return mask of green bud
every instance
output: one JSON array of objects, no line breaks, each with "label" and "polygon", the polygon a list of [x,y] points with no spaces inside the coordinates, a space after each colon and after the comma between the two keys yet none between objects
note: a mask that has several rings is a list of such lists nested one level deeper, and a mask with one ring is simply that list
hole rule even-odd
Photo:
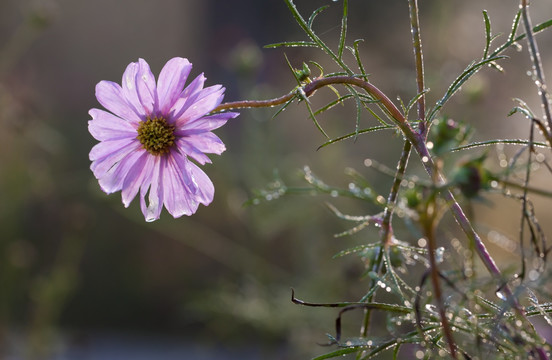
[{"label": "green bud", "polygon": [[492,188],[491,187],[490,183],[496,177],[482,165],[487,155],[485,154],[477,158],[466,161],[460,164],[452,178],[453,183],[457,186],[466,198],[473,198],[479,195],[480,191]]},{"label": "green bud", "polygon": [[297,69],[295,69],[295,74],[297,78],[301,83],[307,80],[311,74],[311,73],[310,69],[306,63],[303,63],[303,66],[301,70]]},{"label": "green bud", "polygon": [[421,203],[423,199],[421,192],[420,194],[420,189],[416,187],[415,187],[411,189],[407,189],[404,193],[404,196],[406,200],[407,204],[408,207],[412,209],[416,209]]},{"label": "green bud", "polygon": [[399,267],[403,264],[405,259],[401,249],[400,249],[396,246],[391,246],[389,249],[389,258],[392,266],[395,267]]}]

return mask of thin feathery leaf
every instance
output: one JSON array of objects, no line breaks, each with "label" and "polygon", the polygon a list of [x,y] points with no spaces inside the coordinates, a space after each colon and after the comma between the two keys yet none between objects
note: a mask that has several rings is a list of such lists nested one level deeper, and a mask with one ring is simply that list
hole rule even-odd
[{"label": "thin feathery leaf", "polygon": [[373,216],[369,215],[356,216],[346,215],[340,212],[335,206],[330,203],[326,203],[326,206],[339,218],[348,221],[358,222],[367,221],[376,221],[382,216],[380,215],[382,214]]},{"label": "thin feathery leaf", "polygon": [[309,18],[307,24],[308,28],[312,29],[312,27],[314,20],[318,14],[330,7],[329,5],[326,5],[319,8],[314,11],[313,12]]},{"label": "thin feathery leaf", "polygon": [[288,67],[296,80],[298,86],[302,86],[301,81],[298,76],[295,70],[291,64],[286,54],[284,52],[284,55],[286,62],[288,66]]},{"label": "thin feathery leaf", "polygon": [[365,129],[362,129],[357,132],[350,133],[330,140],[327,142],[319,146],[317,150],[337,142],[345,140],[349,138],[353,138],[358,135],[372,132],[376,131],[383,130],[395,129],[396,127],[392,125],[380,125],[382,126],[377,126]]},{"label": "thin feathery leaf", "polygon": [[521,16],[521,10],[519,10],[514,18],[512,25],[512,28],[510,34],[508,38],[508,42],[513,42],[518,29]]},{"label": "thin feathery leaf", "polygon": [[[526,33],[524,33],[512,39],[510,38],[503,44],[497,48],[494,52],[489,55],[491,58],[501,53],[514,44],[522,40],[527,36]],[[552,19],[551,19],[533,27],[533,33],[534,35],[552,26]],[[519,17],[521,14],[521,10],[516,16],[514,20],[514,24],[512,34],[515,34],[514,30],[518,30],[517,29],[519,22]]]},{"label": "thin feathery leaf", "polygon": [[335,53],[317,36],[309,25],[304,19],[299,12],[296,6],[292,0],[285,0],[285,1],[293,16],[297,22],[311,40],[315,43],[325,52],[344,70],[350,75],[353,73],[346,64],[342,61],[340,57]]},{"label": "thin feathery leaf", "polygon": [[318,47],[317,43],[306,41],[285,41],[287,42],[274,43],[265,45],[264,48],[270,48],[289,47]]},{"label": "thin feathery leaf", "polygon": [[327,135],[327,134],[318,121],[312,109],[312,108],[307,100],[304,101],[304,102],[307,109],[309,113],[309,116],[312,120],[319,131],[328,139],[330,139],[329,135]]},{"label": "thin feathery leaf", "polygon": [[426,94],[431,89],[425,89],[425,90],[418,94],[410,100],[405,109],[403,110],[407,118],[408,118],[408,114],[412,108],[420,98]]},{"label": "thin feathery leaf", "polygon": [[351,50],[357,62],[357,64],[361,73],[360,77],[367,81],[368,76],[367,75],[364,68],[363,64],[361,60],[359,51],[358,47],[360,42],[364,40],[362,39],[358,39],[354,41],[353,45],[353,49]]},{"label": "thin feathery leaf", "polygon": [[487,57],[489,50],[490,45],[492,40],[491,27],[490,19],[486,10],[483,10],[483,14],[485,26],[485,31],[486,39],[484,52],[483,56],[484,60]]},{"label": "thin feathery leaf", "polygon": [[297,97],[293,97],[287,101],[271,118],[272,119],[274,119],[288,107],[296,98]]},{"label": "thin feathery leaf", "polygon": [[[453,148],[449,151],[455,152],[474,148],[500,144],[515,145],[521,145],[526,146],[530,144],[530,141],[525,139],[499,139],[495,140],[491,140],[471,143]],[[546,148],[549,146],[545,143],[539,142],[532,142],[533,146]]]},{"label": "thin feathery leaf", "polygon": [[358,138],[360,125],[361,111],[362,107],[361,100],[357,92],[355,91],[354,90],[353,94],[355,98],[356,106],[356,114],[355,131],[354,142]]},{"label": "thin feathery leaf", "polygon": [[342,20],[340,37],[338,51],[338,57],[341,61],[342,58],[345,45],[347,29],[347,25],[348,5],[348,0],[343,0],[343,13]]},{"label": "thin feathery leaf", "polygon": [[315,111],[315,115],[317,115],[326,111],[330,109],[339,104],[341,104],[346,100],[353,97],[353,95],[351,94],[346,94],[331,102],[327,104],[321,108]]},{"label": "thin feathery leaf", "polygon": [[362,245],[358,246],[340,251],[340,252],[333,256],[334,259],[337,258],[346,256],[351,254],[355,254],[366,250],[382,246],[378,243],[372,243],[374,244]]},{"label": "thin feathery leaf", "polygon": [[472,76],[476,73],[485,65],[501,59],[506,58],[506,56],[496,55],[482,60],[477,62],[472,62],[453,82],[449,87],[444,95],[429,112],[428,121],[431,122],[435,117],[439,111],[446,103],[462,86]]},{"label": "thin feathery leaf", "polygon": [[356,346],[354,347],[349,347],[342,349],[337,350],[323,355],[318,356],[312,359],[313,360],[321,360],[333,358],[338,357],[342,357],[348,354],[354,353],[369,347],[367,346]]}]

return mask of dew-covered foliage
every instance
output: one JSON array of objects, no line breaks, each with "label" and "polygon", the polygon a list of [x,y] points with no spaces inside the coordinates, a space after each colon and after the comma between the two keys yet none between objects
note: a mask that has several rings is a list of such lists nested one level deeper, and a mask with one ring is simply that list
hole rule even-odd
[{"label": "dew-covered foliage", "polygon": [[[292,290],[292,301],[300,306],[324,308],[318,311],[335,312],[336,322],[328,325],[327,349],[317,360],[346,356],[358,359],[387,358],[526,359],[546,359],[550,357],[551,309],[550,267],[547,262],[550,245],[540,221],[550,216],[535,205],[534,198],[549,201],[552,191],[547,187],[532,185],[535,172],[549,180],[552,174],[549,162],[552,130],[547,90],[538,47],[538,33],[550,30],[552,19],[536,25],[531,23],[528,4],[522,0],[518,11],[513,13],[510,33],[495,34],[491,25],[491,13],[481,11],[481,35],[485,40],[481,55],[465,66],[441,95],[425,86],[422,47],[423,24],[419,24],[417,0],[403,1],[409,8],[412,42],[415,77],[405,80],[416,84],[418,91],[407,103],[398,98],[398,106],[393,104],[394,93],[383,94],[371,81],[370,70],[360,57],[361,39],[350,40],[347,36],[349,12],[354,11],[355,2],[338,1],[342,12],[338,42],[328,43],[316,31],[316,21],[327,12],[336,11],[336,6],[316,8],[310,15],[301,14],[293,0],[285,0],[290,12],[304,33],[304,38],[272,44],[268,48],[284,49],[306,47],[320,50],[330,60],[326,66],[310,60],[286,56],[288,67],[298,86],[269,106],[281,105],[275,117],[294,103],[305,107],[315,127],[326,139],[317,151],[330,152],[337,143],[353,145],[359,137],[399,137],[405,141],[395,170],[383,165],[374,154],[366,153],[362,170],[344,169],[346,187],[329,184],[306,165],[301,172],[302,181],[287,183],[277,174],[266,187],[255,191],[248,204],[255,205],[289,196],[317,196],[346,227],[334,237],[362,239],[362,244],[342,250],[335,257],[354,256],[365,268],[357,286],[364,289],[362,297],[332,303],[301,298],[301,288]],[[526,132],[513,139],[496,138],[473,140],[477,127],[460,120],[463,115],[447,112],[447,105],[479,71],[501,73],[508,60],[507,51],[525,49],[532,66],[531,75],[535,83],[535,93],[520,93],[504,116],[515,116],[524,121]],[[499,226],[481,223],[473,207],[481,205],[492,209],[496,198],[503,199],[519,223],[519,234],[507,236]],[[320,119],[329,109],[354,106],[356,115],[351,119],[340,119],[354,123],[354,131],[344,134],[334,134],[324,128]],[[315,90],[329,86],[335,97],[318,108],[314,106]],[[369,178],[375,173],[389,177],[389,192],[378,191]],[[491,243],[509,254],[508,263],[497,263],[486,245]],[[341,208],[352,201],[360,202],[366,213],[349,214]],[[538,96],[543,112],[530,109],[525,101]],[[345,323],[360,324],[356,335],[342,330]],[[236,107],[260,107],[266,104],[251,102]],[[378,228],[377,237],[365,230]]]}]

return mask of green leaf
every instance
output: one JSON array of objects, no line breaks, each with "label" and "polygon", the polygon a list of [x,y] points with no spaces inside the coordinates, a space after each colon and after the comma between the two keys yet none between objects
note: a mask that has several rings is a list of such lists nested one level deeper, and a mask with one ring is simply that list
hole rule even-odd
[{"label": "green leaf", "polygon": [[286,41],[288,42],[284,42],[269,44],[264,46],[264,48],[270,48],[289,47],[318,47],[317,43],[305,41]]},{"label": "green leaf", "polygon": [[308,22],[307,24],[308,28],[312,29],[312,26],[313,22],[317,15],[328,8],[329,8],[329,5],[324,5],[326,6],[323,6],[314,11],[309,18]]},{"label": "green leaf", "polygon": [[404,110],[405,115],[408,119],[408,114],[413,106],[415,105],[419,98],[420,98],[426,94],[429,90],[430,89],[425,89],[425,90],[419,93],[409,101],[409,102]]},{"label": "green leaf", "polygon": [[361,347],[363,346],[358,346],[354,347],[350,347],[342,349],[337,350],[314,358],[311,360],[320,360],[332,358],[336,357],[341,356],[359,351],[365,348],[367,348],[367,346]]},{"label": "green leaf", "polygon": [[347,24],[348,4],[348,0],[343,0],[343,14],[341,28],[340,38],[338,50],[338,57],[341,61],[342,57],[345,44],[347,28]]},{"label": "green leaf", "polygon": [[430,122],[434,119],[438,112],[446,103],[461,87],[472,76],[476,73],[485,65],[501,59],[506,58],[506,56],[499,55],[495,55],[477,62],[473,62],[467,66],[465,70],[457,77],[449,87],[444,95],[429,112],[428,121]]},{"label": "green leaf", "polygon": [[287,108],[293,101],[297,97],[293,97],[289,100],[273,115],[271,119],[273,119],[275,118]]},{"label": "green leaf", "polygon": [[484,21],[485,23],[485,28],[486,40],[484,53],[483,58],[487,58],[487,57],[492,39],[491,30],[491,25],[490,20],[488,14],[486,10],[483,10]]},{"label": "green leaf", "polygon": [[[480,147],[484,147],[492,145],[502,144],[513,145],[521,145],[526,146],[530,144],[530,141],[525,139],[498,139],[496,140],[492,140],[477,142],[470,143],[462,146],[456,147],[450,150],[452,152],[460,151]],[[546,148],[549,146],[545,143],[539,142],[532,142],[533,146]]]},{"label": "green leaf", "polygon": [[352,49],[353,55],[354,55],[357,62],[357,64],[362,75],[360,77],[364,79],[365,80],[367,80],[367,75],[360,57],[359,49],[358,48],[358,44],[364,39],[358,39],[354,41],[353,46],[353,51]]},{"label": "green leaf", "polygon": [[358,135],[372,132],[382,130],[395,129],[395,126],[391,125],[380,125],[382,126],[377,126],[369,128],[356,131],[355,132],[344,135],[337,138],[332,139],[318,147],[317,151],[318,150],[322,148],[337,142],[345,140],[349,138],[354,137]]},{"label": "green leaf", "polygon": [[310,39],[315,43],[325,52],[343,69],[350,75],[353,73],[345,63],[317,36],[309,25],[300,14],[292,0],[285,0],[285,1],[293,16],[297,22]]},{"label": "green leaf", "polygon": [[330,139],[330,138],[317,120],[315,115],[312,109],[308,100],[309,99],[305,99],[304,103],[307,108],[308,112],[309,112],[309,116],[313,121],[318,130],[328,139]]},{"label": "green leaf", "polygon": [[343,250],[333,256],[333,258],[337,258],[352,254],[358,253],[364,251],[368,249],[373,249],[381,246],[381,244],[377,243],[371,243],[373,244],[361,245]]},{"label": "green leaf", "polygon": [[508,38],[508,42],[513,42],[518,28],[521,15],[521,8],[516,14],[513,21],[512,28],[511,32]]}]

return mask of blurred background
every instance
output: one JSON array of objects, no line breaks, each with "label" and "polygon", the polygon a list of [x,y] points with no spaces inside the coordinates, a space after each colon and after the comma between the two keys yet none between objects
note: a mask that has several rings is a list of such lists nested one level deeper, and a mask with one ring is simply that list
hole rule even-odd
[{"label": "blurred background", "polygon": [[[276,97],[292,90],[296,83],[286,64],[284,54],[297,69],[308,59],[321,63],[328,74],[338,69],[319,51],[307,48],[263,49],[264,44],[306,39],[282,0],[234,0],[106,0],[84,1],[52,0],[0,0],[0,357],[11,359],[300,359],[325,352],[326,333],[334,334],[335,311],[300,307],[290,301],[292,287],[300,299],[319,302],[356,301],[363,295],[369,282],[362,278],[363,266],[357,257],[332,258],[339,250],[377,240],[377,229],[369,228],[351,237],[333,237],[351,226],[335,217],[324,204],[330,198],[292,196],[247,207],[242,205],[277,176],[290,185],[304,186],[299,171],[306,165],[328,184],[346,188],[349,182],[344,169],[353,168],[369,179],[376,190],[386,197],[391,178],[363,165],[368,157],[394,168],[403,145],[394,132],[362,136],[316,151],[325,140],[309,119],[305,107],[294,104],[272,121],[275,109],[247,110],[215,133],[225,141],[228,151],[203,168],[217,187],[213,205],[200,208],[196,215],[175,220],[165,211],[158,222],[145,223],[136,200],[127,210],[122,205],[119,193],[108,196],[101,191],[89,168],[88,154],[95,141],[87,131],[88,109],[99,106],[93,92],[99,80],[119,81],[127,64],[141,57],[147,60],[156,76],[166,61],[175,56],[187,57],[194,65],[192,78],[204,71],[209,85],[224,84],[227,101]],[[451,81],[473,60],[481,57],[484,45],[483,7],[489,11],[494,34],[505,33],[495,44],[506,41],[518,1],[476,0],[454,1],[421,1],[421,22],[430,105],[440,98]],[[406,0],[371,1],[350,0],[348,44],[363,37],[360,49],[370,79],[393,99],[399,96],[406,102],[416,94]],[[536,112],[540,111],[534,86],[527,72],[531,67],[524,43],[522,52],[509,49],[504,74],[485,68],[444,111],[447,115],[478,127],[475,139],[528,137],[528,124],[520,116],[506,117],[515,97],[522,97]],[[295,0],[304,17],[322,5],[331,5],[315,22],[315,31],[332,46],[338,45],[342,1],[318,0]],[[332,138],[355,131],[354,103],[328,111],[318,119]],[[501,213],[487,204],[474,209],[482,222],[516,238],[519,212]],[[331,199],[345,214],[362,215],[379,211],[374,205],[351,200]],[[546,74],[552,76],[552,33],[539,36]],[[532,12],[535,25],[552,17],[548,1],[533,1]],[[360,326],[360,314],[350,314],[345,329],[353,337]],[[336,98],[334,93],[325,90],[312,100],[316,108]],[[397,237],[412,243],[416,238],[397,224]],[[361,128],[377,125],[376,121],[363,114]],[[497,247],[498,257],[509,255]],[[412,172],[419,172],[413,161]]]}]

